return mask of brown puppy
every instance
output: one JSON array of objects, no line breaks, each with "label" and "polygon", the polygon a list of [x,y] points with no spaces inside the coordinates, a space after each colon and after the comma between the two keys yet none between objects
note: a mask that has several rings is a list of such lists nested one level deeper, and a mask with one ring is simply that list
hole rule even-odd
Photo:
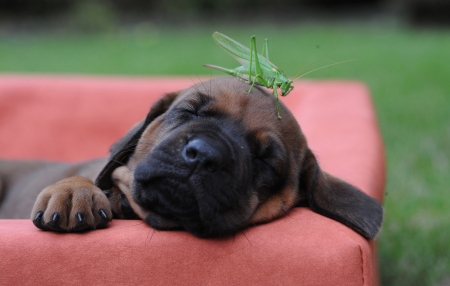
[{"label": "brown puppy", "polygon": [[111,148],[111,158],[94,182],[83,177],[70,177],[45,188],[38,196],[31,215],[34,224],[43,230],[74,231],[104,227],[114,214],[118,217],[129,218],[137,215],[154,228],[161,229],[184,229],[200,237],[231,234],[247,226],[266,222],[285,215],[291,208],[301,205],[311,207],[314,211],[344,223],[367,238],[375,237],[381,226],[383,212],[380,203],[350,185],[322,171],[310,149],[295,119],[285,106],[281,106],[281,120],[277,118],[274,97],[262,88],[257,87],[247,94],[250,85],[231,77],[211,80],[165,96],[153,105],[146,119],[138,124]]}]

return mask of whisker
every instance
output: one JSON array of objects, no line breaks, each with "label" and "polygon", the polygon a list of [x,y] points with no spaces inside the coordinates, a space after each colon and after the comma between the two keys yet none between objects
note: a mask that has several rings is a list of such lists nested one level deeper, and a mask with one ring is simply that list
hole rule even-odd
[{"label": "whisker", "polygon": [[[148,231],[145,245],[147,246],[151,241],[156,231],[154,228],[149,227],[149,231]],[[149,237],[150,232],[151,232],[151,236]]]},{"label": "whisker", "polygon": [[212,75],[212,70],[210,74],[209,89],[209,94],[212,95],[212,81],[211,83]]},{"label": "whisker", "polygon": [[244,231],[244,230],[239,231],[242,233],[242,234],[246,239],[249,243],[251,246],[252,244],[252,243],[246,235]]},{"label": "whisker", "polygon": [[196,83],[191,76],[188,76],[189,80],[190,79],[194,86]]},{"label": "whisker", "polygon": [[204,84],[204,83],[200,78],[198,74],[197,73],[197,77],[199,81],[203,87],[206,94],[208,91],[208,90]]}]

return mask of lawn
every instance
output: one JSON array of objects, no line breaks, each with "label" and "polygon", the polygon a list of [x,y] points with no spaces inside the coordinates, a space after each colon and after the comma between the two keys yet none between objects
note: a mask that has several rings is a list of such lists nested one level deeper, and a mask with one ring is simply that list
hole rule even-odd
[{"label": "lawn", "polygon": [[149,25],[114,33],[87,35],[43,33],[14,36],[0,35],[0,72],[78,73],[98,74],[153,75],[209,75],[211,71],[202,67],[203,62],[232,67],[237,63],[216,46],[210,37],[213,31],[218,30],[246,44],[252,34],[257,34],[258,50],[262,45],[263,36],[270,38],[270,58],[289,75],[293,76],[307,65],[329,59],[340,61],[351,59],[359,60],[324,69],[308,75],[308,78],[340,78],[361,80],[368,84],[372,91],[387,151],[388,173],[387,192],[385,202],[386,211],[384,227],[378,242],[380,268],[383,285],[450,285],[450,51],[450,31],[416,30],[394,27],[376,27],[365,25],[303,25],[281,26],[272,25],[260,26],[223,26],[176,29],[160,28]]}]

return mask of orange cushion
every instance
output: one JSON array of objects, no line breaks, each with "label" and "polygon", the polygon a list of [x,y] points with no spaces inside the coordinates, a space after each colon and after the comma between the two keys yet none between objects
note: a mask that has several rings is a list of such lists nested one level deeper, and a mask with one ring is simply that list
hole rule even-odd
[{"label": "orange cushion", "polygon": [[[224,239],[200,239],[182,231],[155,231],[140,221],[113,221],[107,229],[78,234],[58,234],[40,231],[29,220],[0,220],[0,285],[75,283],[97,284],[232,285],[236,284],[281,285],[297,284],[314,285],[374,285],[378,283],[374,245],[344,225],[315,213],[307,208],[296,208],[286,217],[270,223],[250,228],[232,238]],[[188,78],[142,78],[82,76],[0,75],[0,156],[4,158],[35,158],[73,161],[107,155],[109,146],[145,115],[153,102],[163,94],[189,86],[196,80]],[[295,82],[295,89],[283,100],[295,115],[320,163],[324,170],[349,182],[381,201],[383,197],[385,178],[384,152],[369,92],[363,84],[349,81]]]}]

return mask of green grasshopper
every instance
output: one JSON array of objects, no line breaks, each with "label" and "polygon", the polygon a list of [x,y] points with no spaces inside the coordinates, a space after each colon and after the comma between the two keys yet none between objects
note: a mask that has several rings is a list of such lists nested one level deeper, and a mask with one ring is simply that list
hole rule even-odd
[{"label": "green grasshopper", "polygon": [[268,48],[268,41],[266,38],[262,51],[262,55],[258,54],[256,48],[256,40],[255,36],[252,36],[250,42],[250,50],[246,47],[225,35],[215,31],[213,38],[220,47],[221,47],[239,62],[243,65],[234,69],[229,69],[213,65],[206,64],[203,66],[225,72],[231,75],[242,79],[251,84],[251,86],[247,93],[251,92],[255,84],[274,89],[273,90],[273,94],[276,98],[277,112],[278,117],[281,118],[280,113],[280,108],[278,98],[278,88],[280,88],[281,94],[282,96],[286,96],[295,88],[292,86],[293,80],[291,80],[277,67],[269,61]]},{"label": "green grasshopper", "polygon": [[[278,87],[281,91],[281,95],[286,96],[295,88],[292,86],[293,80],[289,79],[279,68],[269,61],[268,48],[268,41],[266,38],[262,50],[262,55],[258,54],[256,48],[256,40],[255,36],[252,36],[250,42],[250,50],[246,47],[225,35],[218,32],[214,32],[213,37],[217,44],[238,61],[242,66],[232,69],[206,64],[203,66],[225,72],[235,77],[238,77],[251,84],[251,86],[247,93],[251,92],[255,84],[260,85],[273,90],[273,94],[276,98],[277,112],[278,117],[281,118],[278,94]],[[338,62],[331,61],[333,63],[313,69],[294,78],[295,79],[320,69],[354,60],[354,59]]]}]

